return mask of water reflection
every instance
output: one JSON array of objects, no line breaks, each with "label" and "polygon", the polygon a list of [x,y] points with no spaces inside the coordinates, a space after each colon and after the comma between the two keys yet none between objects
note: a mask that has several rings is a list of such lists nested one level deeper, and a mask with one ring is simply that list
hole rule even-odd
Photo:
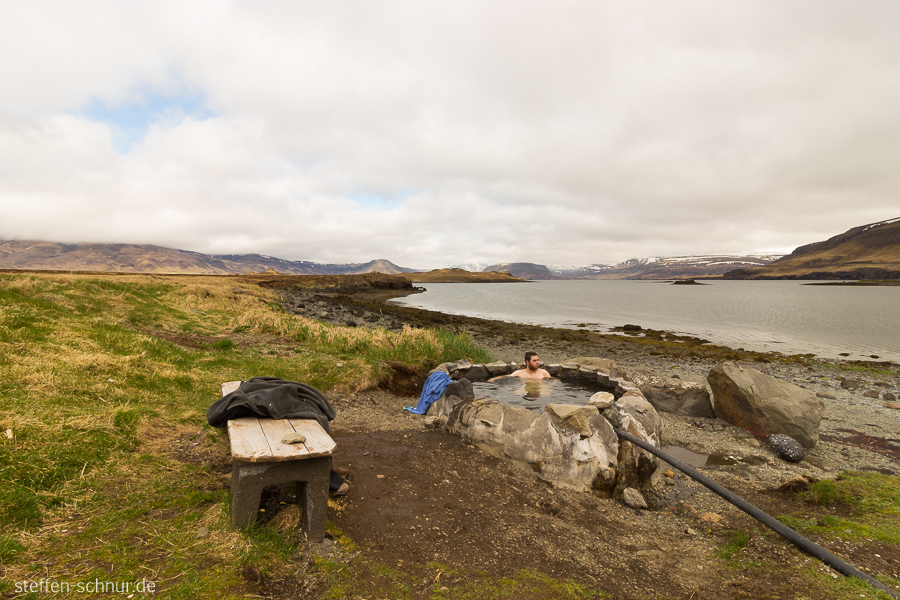
[{"label": "water reflection", "polygon": [[496,380],[495,382],[473,382],[473,388],[476,397],[487,397],[497,400],[504,405],[512,405],[539,411],[548,403],[580,404],[587,404],[591,396],[598,391],[608,391],[595,382],[585,381],[565,381],[554,378],[543,380],[523,380],[518,378],[510,377]]},{"label": "water reflection", "polygon": [[522,386],[516,391],[516,395],[520,395],[527,400],[536,400],[540,398],[543,392],[549,394],[554,380],[537,380],[525,381],[523,386]]}]

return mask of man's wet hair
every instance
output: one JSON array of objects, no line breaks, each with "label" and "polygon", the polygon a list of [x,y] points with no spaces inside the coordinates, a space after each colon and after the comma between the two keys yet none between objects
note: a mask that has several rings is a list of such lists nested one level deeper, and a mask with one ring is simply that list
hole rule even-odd
[{"label": "man's wet hair", "polygon": [[526,365],[530,360],[532,357],[537,356],[537,353],[532,351],[527,351],[524,356],[525,361]]}]

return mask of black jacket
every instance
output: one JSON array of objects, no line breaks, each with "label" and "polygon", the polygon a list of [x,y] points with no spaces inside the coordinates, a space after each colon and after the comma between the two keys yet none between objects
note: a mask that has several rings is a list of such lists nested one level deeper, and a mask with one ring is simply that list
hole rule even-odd
[{"label": "black jacket", "polygon": [[226,427],[228,420],[248,416],[268,417],[275,419],[316,419],[326,432],[331,435],[329,423],[337,415],[328,400],[316,389],[306,384],[288,381],[274,377],[254,377],[247,381],[242,382],[239,388],[213,403],[207,411],[207,418],[210,425],[217,427]]}]

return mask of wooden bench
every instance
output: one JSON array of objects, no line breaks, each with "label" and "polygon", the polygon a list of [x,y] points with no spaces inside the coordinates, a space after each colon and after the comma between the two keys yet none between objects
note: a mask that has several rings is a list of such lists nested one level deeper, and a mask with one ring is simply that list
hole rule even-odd
[{"label": "wooden bench", "polygon": [[[287,419],[277,420],[253,417],[228,420],[228,431],[233,461],[231,492],[232,527],[245,528],[255,522],[259,508],[263,487],[295,481],[297,499],[302,508],[302,524],[309,542],[319,543],[324,539],[332,455],[336,444],[315,419]],[[302,433],[306,438],[305,443],[283,444],[280,439],[291,433]],[[223,396],[237,389],[242,381],[222,383],[221,390]]]}]

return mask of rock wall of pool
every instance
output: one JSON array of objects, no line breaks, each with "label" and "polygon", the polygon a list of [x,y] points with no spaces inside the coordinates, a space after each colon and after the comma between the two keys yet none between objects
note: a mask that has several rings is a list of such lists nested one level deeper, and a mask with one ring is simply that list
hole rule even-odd
[{"label": "rock wall of pool", "polygon": [[589,358],[580,363],[550,364],[543,367],[555,378],[571,382],[587,382],[609,393],[596,395],[593,404],[547,403],[542,412],[503,403],[493,398],[474,396],[472,383],[511,373],[520,367],[515,363],[497,362],[483,365],[466,362],[445,363],[434,369],[446,372],[453,380],[439,399],[434,402],[426,414],[427,424],[441,427],[468,440],[490,454],[532,471],[540,478],[554,485],[582,491],[590,491],[606,497],[621,497],[627,488],[646,490],[659,483],[662,467],[658,458],[626,441],[619,440],[613,428],[619,428],[660,448],[662,420],[636,384],[626,379],[626,374],[612,361],[600,358]]}]

